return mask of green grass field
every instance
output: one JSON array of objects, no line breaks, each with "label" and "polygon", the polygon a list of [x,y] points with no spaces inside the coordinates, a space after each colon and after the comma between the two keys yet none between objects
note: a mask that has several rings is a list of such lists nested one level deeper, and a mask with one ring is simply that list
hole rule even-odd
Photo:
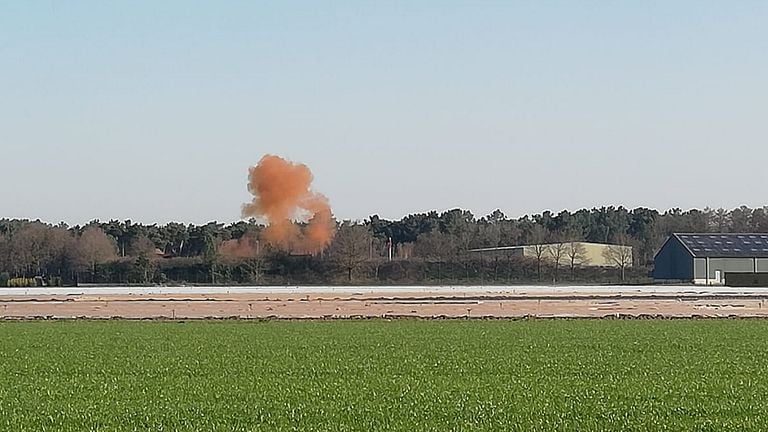
[{"label": "green grass field", "polygon": [[8,322],[0,324],[0,431],[247,431],[292,430],[355,431],[386,430],[603,431],[632,430],[721,431],[766,430],[768,423],[768,321],[746,320],[698,321],[414,321],[265,322]]}]

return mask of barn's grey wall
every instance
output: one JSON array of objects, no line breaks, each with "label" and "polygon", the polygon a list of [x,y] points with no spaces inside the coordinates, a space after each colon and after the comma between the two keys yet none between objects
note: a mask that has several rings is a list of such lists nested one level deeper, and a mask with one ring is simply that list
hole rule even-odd
[{"label": "barn's grey wall", "polygon": [[721,270],[721,277],[724,277],[724,274],[729,272],[750,273],[754,271],[754,264],[752,258],[710,258],[709,271],[709,278],[714,279],[717,270]]},{"label": "barn's grey wall", "polygon": [[757,271],[760,272],[768,272],[768,258],[758,258],[757,261]]},{"label": "barn's grey wall", "polygon": [[671,237],[664,245],[655,258],[653,275],[655,279],[662,280],[693,280],[694,272],[693,257],[677,238]]},{"label": "barn's grey wall", "polygon": [[706,258],[694,258],[694,279],[706,279]]}]

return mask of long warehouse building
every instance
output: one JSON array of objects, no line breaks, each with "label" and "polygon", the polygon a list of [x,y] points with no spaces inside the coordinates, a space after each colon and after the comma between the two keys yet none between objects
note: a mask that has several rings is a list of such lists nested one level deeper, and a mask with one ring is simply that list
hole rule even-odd
[{"label": "long warehouse building", "polygon": [[569,254],[575,254],[575,264],[584,267],[619,267],[619,262],[623,263],[625,267],[633,267],[633,247],[624,245],[583,242],[568,242],[562,243],[494,247],[468,250],[472,253],[487,257],[521,257],[534,259],[539,251],[544,261],[554,262],[553,255],[550,251],[561,246],[561,265],[569,260]]}]

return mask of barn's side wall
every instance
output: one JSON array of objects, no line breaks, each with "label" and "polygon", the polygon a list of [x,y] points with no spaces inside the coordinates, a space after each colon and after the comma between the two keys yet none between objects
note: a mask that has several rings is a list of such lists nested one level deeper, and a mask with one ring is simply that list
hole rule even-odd
[{"label": "barn's side wall", "polygon": [[694,260],[690,253],[677,238],[671,237],[657,254],[654,261],[654,266],[653,277],[657,280],[679,280],[690,281],[694,280]]},{"label": "barn's side wall", "polygon": [[757,272],[768,272],[768,258],[757,258],[756,263],[757,261]]},{"label": "barn's side wall", "polygon": [[726,273],[750,273],[754,272],[754,263],[752,258],[709,258],[709,275],[710,279],[714,279],[719,269],[722,278]]},{"label": "barn's side wall", "polygon": [[694,258],[693,264],[694,266],[694,280],[707,280],[707,269],[706,258]]}]

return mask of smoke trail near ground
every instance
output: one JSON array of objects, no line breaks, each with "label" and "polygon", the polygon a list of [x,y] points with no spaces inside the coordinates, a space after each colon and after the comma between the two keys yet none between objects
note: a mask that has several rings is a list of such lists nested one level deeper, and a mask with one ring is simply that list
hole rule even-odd
[{"label": "smoke trail near ground", "polygon": [[301,253],[315,253],[324,249],[331,241],[335,233],[335,224],[329,203],[326,197],[311,190],[313,175],[305,164],[296,164],[274,155],[265,155],[256,166],[250,168],[248,190],[254,197],[252,202],[244,205],[242,211],[243,217],[253,217],[265,219],[268,225],[262,234],[262,238],[271,245],[286,251]]},{"label": "smoke trail near ground", "polygon": [[259,254],[259,250],[258,243],[254,236],[250,234],[246,234],[242,238],[224,241],[219,248],[219,254],[224,258],[234,259],[247,258],[253,258]]}]

